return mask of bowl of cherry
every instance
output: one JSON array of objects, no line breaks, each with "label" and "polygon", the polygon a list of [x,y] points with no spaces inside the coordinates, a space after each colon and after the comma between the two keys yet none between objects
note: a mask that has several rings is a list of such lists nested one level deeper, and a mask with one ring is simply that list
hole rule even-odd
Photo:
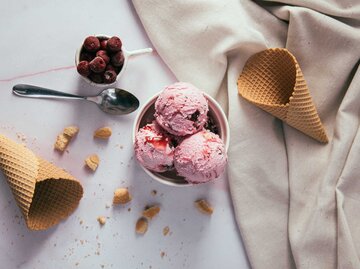
[{"label": "bowl of cherry", "polygon": [[124,48],[122,41],[119,37],[115,36],[101,35],[87,36],[76,53],[75,58],[75,62],[77,69],[77,71],[83,79],[93,85],[100,86],[104,86],[114,84],[117,80],[125,71],[129,58],[134,56],[153,52],[152,48],[148,48],[129,51]]}]

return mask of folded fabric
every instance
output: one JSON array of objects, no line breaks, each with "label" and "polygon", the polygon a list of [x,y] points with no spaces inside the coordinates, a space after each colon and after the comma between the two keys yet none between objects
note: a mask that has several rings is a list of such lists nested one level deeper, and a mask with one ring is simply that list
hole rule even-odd
[{"label": "folded fabric", "polygon": [[[358,68],[360,55],[360,2],[356,0],[341,1],[337,0],[301,1],[280,0],[276,2],[237,0],[220,1],[216,0],[172,1],[151,0],[147,1],[133,0],[134,6],[150,38],[158,53],[180,81],[188,81],[217,98],[228,111],[232,139],[229,152],[229,180],[236,218],[252,268],[327,268],[360,268],[360,220],[357,216],[360,205],[360,139],[359,124],[360,102],[360,72]],[[325,128],[330,142],[324,145],[305,135],[244,100],[237,92],[237,80],[247,60],[256,53],[272,47],[285,47],[296,57],[306,81],[314,104]]]}]

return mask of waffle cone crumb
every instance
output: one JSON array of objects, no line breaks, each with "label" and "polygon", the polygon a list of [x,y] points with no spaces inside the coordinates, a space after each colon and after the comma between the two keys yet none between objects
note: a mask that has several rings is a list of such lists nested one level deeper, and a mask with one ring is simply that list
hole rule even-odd
[{"label": "waffle cone crumb", "polygon": [[135,230],[137,234],[145,234],[148,228],[148,222],[146,218],[142,217],[140,218],[139,218],[136,224]]},{"label": "waffle cone crumb", "polygon": [[198,210],[202,213],[209,215],[211,215],[213,213],[213,209],[210,205],[205,199],[203,199],[195,201],[195,205]]},{"label": "waffle cone crumb", "polygon": [[169,226],[167,226],[163,228],[163,235],[166,236],[167,236],[170,230]]},{"label": "waffle cone crumb", "polygon": [[79,128],[75,126],[67,126],[69,127],[65,127],[63,133],[65,135],[71,138],[72,138],[79,132]]},{"label": "waffle cone crumb", "polygon": [[55,143],[54,146],[55,149],[61,152],[64,152],[70,142],[75,135],[79,132],[79,128],[75,126],[67,126],[69,127],[65,127],[62,133],[58,135]]},{"label": "waffle cone crumb", "polygon": [[98,166],[100,161],[99,157],[95,154],[93,154],[86,158],[85,162],[86,166],[92,170],[93,171],[95,171],[96,170]]},{"label": "waffle cone crumb", "polygon": [[117,205],[118,204],[125,204],[131,201],[132,199],[132,197],[127,188],[119,188],[115,190],[113,200],[113,204]]},{"label": "waffle cone crumb", "polygon": [[57,137],[56,141],[54,145],[54,148],[59,151],[62,152],[64,152],[66,148],[70,141],[64,134],[59,134]]},{"label": "waffle cone crumb", "polygon": [[147,208],[143,211],[142,216],[145,217],[150,220],[156,216],[160,211],[160,207],[158,206],[151,206]]},{"label": "waffle cone crumb", "polygon": [[152,190],[151,193],[152,196],[156,196],[157,194],[157,190]]},{"label": "waffle cone crumb", "polygon": [[112,135],[112,131],[110,127],[104,127],[97,129],[94,133],[94,138],[107,139]]},{"label": "waffle cone crumb", "polygon": [[103,216],[99,216],[97,219],[97,220],[101,226],[105,225],[106,221],[106,218]]}]

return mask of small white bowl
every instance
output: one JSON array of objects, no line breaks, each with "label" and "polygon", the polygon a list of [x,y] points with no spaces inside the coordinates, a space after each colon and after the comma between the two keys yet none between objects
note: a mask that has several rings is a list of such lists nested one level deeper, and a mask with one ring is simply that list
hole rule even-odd
[{"label": "small white bowl", "polygon": [[[116,80],[112,83],[96,83],[92,81],[87,77],[83,76],[79,74],[82,78],[90,84],[94,86],[109,86],[114,84],[120,76],[122,76],[126,69],[128,62],[129,58],[133,57],[134,56],[153,52],[153,48],[148,48],[129,51],[125,49],[124,45],[122,45],[122,50],[124,57],[124,63],[122,68],[118,74],[117,75]],[[75,61],[76,67],[80,61],[80,56],[83,49],[83,44],[81,44],[81,45],[77,50],[75,56]],[[107,35],[100,34],[96,35],[93,36],[95,36],[101,40],[102,39],[108,39],[112,36]]]},{"label": "small white bowl", "polygon": [[[225,146],[225,150],[228,151],[230,139],[230,131],[228,122],[226,116],[221,107],[217,102],[217,101],[210,96],[208,94],[204,93],[209,105],[209,111],[208,115],[213,119],[218,129],[218,134],[223,141]],[[135,138],[137,133],[140,128],[151,122],[155,119],[154,116],[155,109],[154,105],[156,100],[159,95],[159,93],[149,99],[142,107],[139,111],[134,121],[132,139],[133,137],[133,146],[135,143]],[[188,182],[182,177],[176,174],[175,170],[160,173],[151,171],[140,164],[143,170],[152,178],[161,183],[171,186],[181,187],[192,186],[196,185]]]}]

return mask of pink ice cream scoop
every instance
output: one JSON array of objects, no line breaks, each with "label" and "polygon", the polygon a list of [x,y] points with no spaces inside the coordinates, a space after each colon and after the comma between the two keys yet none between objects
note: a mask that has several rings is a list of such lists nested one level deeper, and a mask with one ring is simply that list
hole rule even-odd
[{"label": "pink ice cream scoop", "polygon": [[168,132],[174,135],[183,136],[193,134],[202,129],[207,120],[208,107],[208,103],[203,93],[190,83],[178,82],[166,87],[159,96],[155,103],[155,117],[158,124]]},{"label": "pink ice cream scoop", "polygon": [[155,172],[164,172],[173,169],[174,148],[172,144],[171,139],[155,122],[154,122],[143,127],[137,132],[136,136],[134,149],[137,160],[146,168]]},{"label": "pink ice cream scoop", "polygon": [[179,175],[185,177],[186,180],[191,183],[203,183],[215,179],[221,175],[225,169],[227,161],[227,157],[224,144],[218,135],[208,131],[204,130],[184,139],[180,145],[175,150],[174,161],[174,165]]}]

